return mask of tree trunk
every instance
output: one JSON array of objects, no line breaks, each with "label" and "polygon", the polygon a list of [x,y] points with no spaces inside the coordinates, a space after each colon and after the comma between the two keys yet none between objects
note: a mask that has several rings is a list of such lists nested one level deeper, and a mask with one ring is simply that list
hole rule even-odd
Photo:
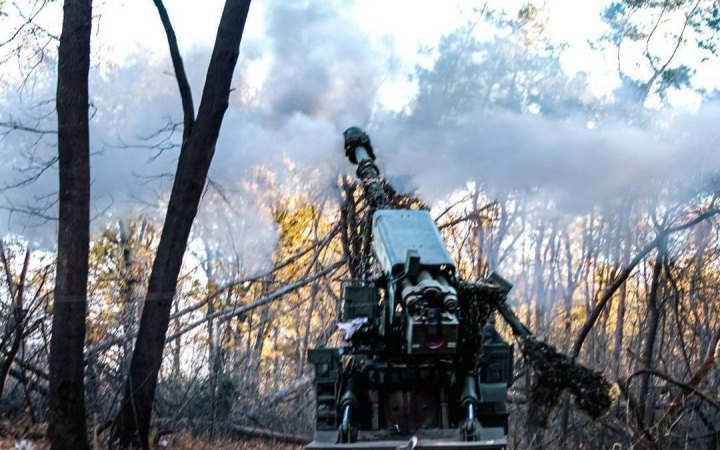
[{"label": "tree trunk", "polygon": [[[616,320],[616,327],[614,339],[613,354],[613,378],[617,379],[621,376],[622,364],[622,349],[624,333],[627,296],[627,283],[625,279],[620,288]],[[622,245],[622,253],[620,267],[627,267],[629,263],[630,259],[631,236],[629,212],[624,209],[620,215],[621,225],[623,230]],[[629,209],[629,206],[625,208]]]},{"label": "tree trunk", "polygon": [[533,269],[534,279],[535,303],[535,329],[538,334],[544,334],[544,329],[545,304],[546,298],[545,299],[544,273],[544,267],[542,257],[543,243],[545,236],[545,222],[541,220],[538,229],[538,235],[535,244]]},{"label": "tree trunk", "polygon": [[[149,449],[148,440],[153,403],[173,298],[175,294],[177,280],[193,222],[196,215],[224,115],[228,105],[232,77],[239,53],[239,47],[251,0],[227,0],[222,14],[197,116],[190,131],[185,130],[176,173],[158,249],[149,280],[149,285],[128,378],[125,385],[122,405],[115,424],[113,441],[124,448],[141,446]],[[167,31],[169,25],[162,19]],[[171,43],[174,61],[176,56]]]},{"label": "tree trunk", "polygon": [[[144,232],[144,224],[120,220],[118,224],[119,230],[118,236],[121,253],[121,271],[122,283],[119,294],[124,306],[123,318],[121,324],[123,328],[123,336],[129,336],[137,332],[137,327],[139,319],[139,288],[142,284],[135,256],[136,251],[134,247],[142,243]],[[121,369],[123,373],[128,370],[132,351],[131,345],[132,341],[128,339],[122,343]]]},{"label": "tree trunk", "polygon": [[90,60],[91,0],[66,0],[58,56],[58,79],[56,99],[58,122],[59,200],[57,268],[54,296],[51,345],[49,365],[50,375],[50,416],[48,433],[52,449],[82,450],[88,448],[84,398],[84,360],[83,353],[87,299],[90,181],[89,166],[88,77]]},{"label": "tree trunk", "polygon": [[644,405],[644,412],[643,416],[647,424],[652,422],[652,414],[654,407],[654,395],[650,395],[649,389],[650,371],[654,370],[653,363],[654,359],[653,354],[659,322],[660,310],[658,298],[658,292],[660,288],[660,277],[663,263],[665,256],[664,245],[661,245],[653,269],[650,291],[648,297],[647,313],[648,315],[646,324],[647,330],[646,336],[641,355],[641,361],[642,369],[649,372],[642,375],[640,382],[639,398],[641,405]]},{"label": "tree trunk", "polygon": [[26,250],[22,268],[17,286],[13,286],[12,277],[4,249],[0,242],[0,255],[8,281],[8,287],[12,303],[12,317],[8,319],[7,333],[8,339],[12,334],[12,341],[11,346],[5,357],[0,368],[0,398],[2,396],[7,378],[10,372],[11,367],[14,362],[23,340],[25,321],[23,310],[23,300],[27,274],[31,252],[29,248]]},{"label": "tree trunk", "polygon": [[[210,375],[210,394],[211,400],[209,438],[210,442],[213,442],[217,412],[218,378],[221,370],[216,337],[220,332],[215,330],[213,315],[216,311],[215,306],[215,299],[211,299],[207,304],[207,310],[206,315],[208,318],[207,325],[208,367],[208,371]],[[207,289],[209,293],[214,293],[218,286],[213,269],[213,260],[215,256],[206,241],[205,244],[205,254],[206,260],[202,263],[207,279]]]}]

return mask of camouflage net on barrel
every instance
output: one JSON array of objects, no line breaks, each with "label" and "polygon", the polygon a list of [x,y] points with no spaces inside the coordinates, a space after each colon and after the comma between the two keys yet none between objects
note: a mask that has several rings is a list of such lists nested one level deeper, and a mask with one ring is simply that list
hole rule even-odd
[{"label": "camouflage net on barrel", "polygon": [[530,388],[529,408],[528,415],[533,425],[546,426],[551,413],[559,401],[563,391],[567,389],[575,396],[578,407],[594,419],[605,415],[618,398],[619,390],[617,386],[607,381],[602,374],[579,364],[571,358],[559,352],[555,347],[534,338],[530,332],[504,304],[508,291],[490,280],[485,280],[472,283],[460,280],[457,285],[457,291],[462,319],[460,326],[461,345],[460,349],[462,368],[477,374],[481,361],[484,326],[492,313],[500,309],[514,334],[520,343],[520,351],[533,370],[534,380]]},{"label": "camouflage net on barrel", "polygon": [[406,193],[398,192],[386,181],[383,183],[385,192],[388,198],[390,208],[393,209],[429,210],[430,210],[430,207],[420,199],[416,193]]},{"label": "camouflage net on barrel", "polygon": [[474,373],[479,373],[482,353],[481,350],[485,324],[490,316],[506,299],[507,291],[497,284],[484,280],[473,283],[461,280],[457,284],[457,293],[460,311],[460,344],[461,362],[465,369]]},{"label": "camouflage net on barrel", "polygon": [[563,390],[568,389],[576,398],[576,405],[594,420],[606,414],[618,398],[619,391],[617,385],[609,383],[601,373],[578,364],[571,358],[557,351],[553,346],[537,340],[531,336],[521,338],[521,352],[534,371],[535,378],[530,390],[531,394],[529,401],[528,416],[531,424],[538,426],[546,426],[552,410],[558,403]]},{"label": "camouflage net on barrel", "polygon": [[363,185],[365,196],[372,210],[379,209],[386,209],[391,207],[390,202],[385,187],[385,181],[381,176],[379,170],[372,160],[368,159],[363,161],[358,165],[357,174]]}]

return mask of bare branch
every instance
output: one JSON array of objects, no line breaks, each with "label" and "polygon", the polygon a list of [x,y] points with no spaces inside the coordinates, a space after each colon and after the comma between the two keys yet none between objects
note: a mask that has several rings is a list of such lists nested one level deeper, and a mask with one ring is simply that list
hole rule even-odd
[{"label": "bare branch", "polygon": [[35,134],[44,135],[52,134],[55,135],[57,134],[57,130],[39,128],[26,125],[20,122],[11,120],[12,121],[0,121],[0,127],[7,130],[0,132],[0,136],[4,136],[8,135],[11,131],[20,131],[27,132]]},{"label": "bare branch", "polygon": [[190,135],[195,120],[194,109],[192,94],[178,46],[177,39],[168,14],[162,0],[152,0],[157,8],[159,14],[167,37],[170,53],[181,98],[183,110],[184,118],[183,140],[186,140]]}]

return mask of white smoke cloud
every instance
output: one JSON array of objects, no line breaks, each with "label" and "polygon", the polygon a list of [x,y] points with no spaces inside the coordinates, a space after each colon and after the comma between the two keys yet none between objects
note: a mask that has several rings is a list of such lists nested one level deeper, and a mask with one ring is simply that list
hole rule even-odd
[{"label": "white smoke cloud", "polygon": [[[386,65],[386,52],[369,47],[361,34],[339,38],[355,24],[350,12],[342,9],[343,4],[289,4],[277,1],[259,10],[265,13],[266,35],[261,39],[250,37],[242,42],[240,61],[233,85],[233,90],[210,173],[212,184],[225,194],[225,205],[238,219],[234,221],[215,213],[205,196],[195,231],[216,234],[218,239],[231,241],[250,260],[266,261],[275,244],[275,231],[265,205],[274,197],[242,183],[259,165],[273,172],[274,187],[279,193],[310,194],[313,200],[332,193],[338,172],[343,169],[341,130],[358,120],[368,122],[373,107],[376,84]],[[172,182],[182,130],[178,127],[173,134],[157,131],[181,122],[182,110],[169,57],[149,54],[130,54],[121,65],[105,64],[91,68],[91,149],[92,205],[95,229],[137,210],[161,219]],[[21,212],[26,208],[35,208],[42,197],[52,201],[57,191],[57,166],[53,166],[25,187],[3,190],[2,204],[14,212],[2,211],[1,231],[25,234],[52,248],[56,231],[55,222]],[[41,81],[30,90],[2,89],[0,100],[0,121],[16,120],[51,131],[56,128],[52,100],[44,105],[44,118],[35,122],[29,114],[39,99],[53,99],[55,86],[54,65],[51,58],[46,70],[36,72],[33,79]],[[20,148],[33,153],[38,160],[51,160],[56,152],[55,135],[44,136],[38,143],[35,135],[15,131],[0,142],[4,163],[0,169],[3,187],[11,186],[35,173]],[[183,56],[197,109],[199,104],[211,48],[197,47]],[[261,91],[248,96],[249,85],[255,82],[247,70],[257,61],[269,61],[266,78],[261,81]],[[41,212],[54,217],[55,204]]]},{"label": "white smoke cloud", "polygon": [[[287,2],[276,0],[263,5],[263,31],[244,40],[231,98],[210,172],[211,179],[221,187],[238,221],[229,221],[201,208],[199,224],[233,243],[241,243],[248,259],[266,260],[276,241],[271,220],[261,206],[273,201],[271,194],[243,183],[259,165],[274,172],[274,190],[317,197],[334,195],[337,174],[353,171],[342,155],[342,131],[350,125],[371,126],[371,136],[377,148],[378,162],[390,179],[406,190],[418,189],[428,202],[439,200],[474,179],[496,193],[519,189],[540,189],[566,211],[580,211],[629,191],[641,189],[651,180],[684,182],[703,173],[711,179],[720,162],[715,149],[720,108],[710,104],[696,114],[655,117],[648,126],[628,126],[621,120],[604,119],[589,129],[584,115],[548,118],[493,108],[467,114],[462,125],[441,125],[415,120],[411,112],[400,116],[379,110],[379,87],[388,76],[392,76],[393,40],[370,39],[344,2]],[[174,173],[178,149],[173,146],[162,152],[146,146],[160,142],[164,134],[145,140],[167,124],[181,122],[181,105],[168,56],[136,53],[118,65],[104,65],[91,71],[92,126],[92,198],[97,226],[138,209],[160,216],[171,185],[171,178],[158,176]],[[37,110],[36,103],[54,98],[54,67],[50,61],[45,71],[38,73],[31,92],[7,86],[0,91],[0,121],[11,116],[25,121],[48,112],[37,126],[53,129],[52,101]],[[15,132],[0,142],[2,184],[6,186],[23,178],[28,164],[25,152],[34,151],[40,159],[51,158],[56,151],[53,134],[38,140],[36,135]],[[2,205],[34,204],[57,191],[56,167],[26,187],[3,192]],[[211,49],[197,46],[183,54],[197,109]],[[51,242],[55,231],[52,223],[31,229],[25,226],[44,221],[3,212],[0,230],[43,235]],[[180,129],[166,143],[179,144]],[[262,76],[250,73],[262,65]]]},{"label": "white smoke cloud", "polygon": [[720,133],[715,125],[720,119],[720,105],[710,103],[697,113],[682,113],[670,118],[658,115],[648,127],[631,126],[612,121],[590,128],[585,121],[547,118],[504,111],[477,114],[472,122],[456,126],[418,126],[409,121],[379,123],[375,140],[389,173],[406,181],[405,189],[417,189],[430,201],[438,200],[471,180],[481,183],[492,192],[538,189],[556,201],[560,209],[572,212],[588,212],[593,205],[614,200],[629,192],[641,192],[656,189],[659,183],[685,183],[703,178],[709,183],[720,166],[720,154],[715,150],[719,142]]}]

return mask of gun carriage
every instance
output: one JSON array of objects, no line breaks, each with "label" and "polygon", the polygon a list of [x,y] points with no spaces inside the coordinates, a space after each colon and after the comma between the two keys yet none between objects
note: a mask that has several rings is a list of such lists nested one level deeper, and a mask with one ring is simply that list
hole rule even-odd
[{"label": "gun carriage", "polygon": [[[371,219],[365,232],[370,234],[379,275],[344,282],[338,327],[344,331],[345,345],[337,348],[316,348],[309,351],[308,361],[315,367],[316,408],[316,428],[314,440],[306,447],[310,450],[360,449],[390,449],[497,450],[507,448],[508,425],[507,392],[512,383],[513,347],[503,340],[495,327],[494,318],[496,311],[503,318],[520,344],[519,349],[535,375],[529,403],[541,403],[542,410],[550,411],[557,403],[563,390],[568,389],[577,397],[579,406],[593,419],[605,414],[617,397],[617,388],[606,381],[601,374],[578,364],[549,345],[536,340],[505,303],[512,285],[497,274],[472,282],[460,279],[438,228],[427,211],[395,208],[388,198],[369,137],[360,128],[352,127],[345,131],[345,154],[356,165]],[[541,426],[547,418],[537,420]]]}]

